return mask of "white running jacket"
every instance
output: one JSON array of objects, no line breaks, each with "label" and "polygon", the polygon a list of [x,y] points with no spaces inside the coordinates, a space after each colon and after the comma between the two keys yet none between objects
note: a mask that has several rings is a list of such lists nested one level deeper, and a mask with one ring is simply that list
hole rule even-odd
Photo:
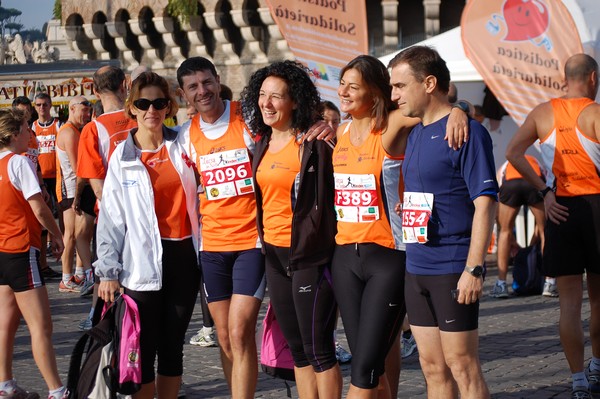
[{"label": "white running jacket", "polygon": [[[97,250],[98,260],[94,262],[95,272],[101,281],[118,280],[122,286],[135,291],[151,291],[160,290],[162,286],[162,247],[158,223],[155,212],[154,193],[148,172],[138,156],[133,138],[137,128],[131,130],[126,140],[118,145],[110,159],[104,186],[97,227]],[[193,243],[197,254],[199,246],[199,225],[197,187],[194,166],[188,159],[183,146],[176,141],[177,133],[165,127],[163,131],[165,143],[172,163],[179,174],[185,193],[187,210],[191,225]]]}]

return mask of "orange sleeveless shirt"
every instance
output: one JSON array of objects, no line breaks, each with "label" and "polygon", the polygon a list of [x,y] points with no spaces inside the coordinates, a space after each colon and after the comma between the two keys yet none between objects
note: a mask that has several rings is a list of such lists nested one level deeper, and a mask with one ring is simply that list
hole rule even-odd
[{"label": "orange sleeveless shirt", "polygon": [[[336,243],[340,245],[358,243],[375,243],[388,248],[395,248],[395,243],[391,227],[386,212],[394,212],[393,209],[384,209],[384,198],[382,194],[383,167],[386,160],[399,160],[403,158],[395,158],[388,155],[384,149],[381,140],[381,134],[377,132],[372,132],[361,146],[357,147],[351,143],[349,133],[343,134],[335,147],[333,154],[333,161],[336,189],[336,209],[338,220],[337,228]],[[375,184],[376,200],[369,203],[378,207],[378,219],[367,222],[364,217],[362,222],[348,222],[340,221],[340,205],[357,205],[366,207],[370,204],[363,202],[367,196],[372,200],[374,195],[361,192],[354,197],[352,192],[348,197],[344,198],[343,187],[350,185],[356,187],[356,181],[365,176],[372,176]],[[400,182],[396,181],[392,188],[399,190]],[[348,179],[348,175],[358,176],[356,180]]]},{"label": "orange sleeveless shirt", "polygon": [[59,121],[55,118],[51,124],[45,127],[40,125],[37,120],[33,124],[33,126],[39,146],[39,151],[38,160],[43,178],[56,178],[56,172],[55,143]]},{"label": "orange sleeveless shirt", "polygon": [[[201,156],[216,156],[227,151],[237,151],[249,153],[243,136],[246,126],[238,112],[239,103],[231,102],[229,124],[226,132],[220,137],[214,140],[207,138],[200,127],[200,114],[195,115],[190,124],[190,143],[194,147],[196,154],[195,162],[202,177],[202,184],[206,192],[199,194],[200,202],[202,250],[215,252],[232,251],[240,251],[256,248],[258,244],[258,233],[256,223],[256,203],[253,189],[249,186],[241,187],[238,195],[216,199],[209,199],[210,195],[218,192],[206,190],[206,186],[214,183],[207,181],[206,172],[202,170]],[[239,176],[246,176],[250,185],[252,177],[251,162],[243,167],[237,165],[232,172]],[[215,179],[220,182],[220,177],[229,178],[230,167],[222,170],[218,177],[215,169]]]},{"label": "orange sleeveless shirt", "polygon": [[540,146],[544,163],[549,172],[548,185],[556,185],[556,196],[574,196],[600,194],[600,144],[596,139],[586,135],[581,131],[577,123],[580,113],[588,106],[594,103],[591,99],[586,98],[564,99],[551,99],[554,117],[554,126],[552,130],[547,136],[540,140]]}]

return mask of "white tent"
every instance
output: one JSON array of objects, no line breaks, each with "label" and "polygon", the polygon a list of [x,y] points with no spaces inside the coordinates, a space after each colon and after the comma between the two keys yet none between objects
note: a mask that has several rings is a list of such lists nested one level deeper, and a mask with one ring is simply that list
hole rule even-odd
[{"label": "white tent", "polygon": [[[482,104],[484,96],[483,90],[485,86],[482,78],[465,54],[461,38],[461,28],[457,27],[441,34],[425,40],[416,44],[429,46],[435,48],[446,62],[451,74],[452,81],[456,84],[458,91],[458,97],[474,104]],[[562,0],[570,12],[578,29],[585,52],[593,56],[600,62],[600,0]],[[494,143],[494,154],[497,168],[505,161],[505,150],[510,139],[518,127],[510,117],[504,117],[499,130],[491,132]],[[378,58],[386,65],[399,51]],[[533,148],[530,153],[537,155]]]},{"label": "white tent", "polygon": [[[483,90],[485,86],[482,78],[465,54],[461,37],[461,28],[458,27],[417,44],[435,48],[446,62],[451,74],[451,78],[458,90],[458,97],[474,104],[482,104],[484,94]],[[593,56],[600,64],[600,0],[563,0],[564,4],[570,12],[579,32],[580,38],[585,52]],[[500,167],[505,161],[505,154],[507,145],[518,127],[510,117],[504,117],[498,130],[490,132],[493,140],[496,168]],[[524,247],[529,240],[533,231],[533,218],[531,214],[525,221],[522,212],[517,221],[517,242]],[[386,65],[400,51],[378,58]],[[527,152],[535,156],[539,156],[538,150],[533,147]]]}]

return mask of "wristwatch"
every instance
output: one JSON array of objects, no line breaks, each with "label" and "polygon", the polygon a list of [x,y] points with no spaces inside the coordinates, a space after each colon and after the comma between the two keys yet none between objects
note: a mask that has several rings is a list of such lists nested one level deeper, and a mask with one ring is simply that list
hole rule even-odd
[{"label": "wristwatch", "polygon": [[481,277],[483,273],[483,269],[484,270],[482,265],[477,265],[473,267],[465,266],[464,270],[470,274],[475,277]]},{"label": "wristwatch", "polygon": [[551,187],[547,187],[542,190],[539,191],[543,198],[545,198],[545,197],[550,191],[554,192],[554,189]]},{"label": "wristwatch", "polygon": [[469,115],[470,113],[470,107],[468,103],[464,101],[461,100],[452,105],[452,108],[457,108],[461,110],[466,114]]}]

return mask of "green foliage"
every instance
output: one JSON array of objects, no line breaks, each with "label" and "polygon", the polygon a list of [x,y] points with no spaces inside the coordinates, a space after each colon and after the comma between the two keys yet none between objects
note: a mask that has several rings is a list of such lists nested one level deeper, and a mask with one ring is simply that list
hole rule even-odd
[{"label": "green foliage", "polygon": [[53,18],[59,20],[63,19],[62,18],[62,1],[60,0],[55,0],[53,10]]},{"label": "green foliage", "polygon": [[19,32],[24,40],[28,40],[32,42],[39,41],[41,42],[46,40],[46,37],[42,30],[36,29],[26,29],[28,30],[23,30],[19,31]]},{"label": "green foliage", "polygon": [[23,29],[24,25],[19,23],[11,22],[5,24],[5,29],[8,30],[11,35],[15,32],[19,32]]},{"label": "green foliage", "polygon": [[15,25],[20,25],[22,29],[22,25],[17,23],[16,18],[23,14],[21,11],[13,8],[6,8],[0,7],[0,32],[4,33],[6,29],[12,30],[17,30]]},{"label": "green foliage", "polygon": [[196,16],[198,13],[198,0],[168,0],[167,11],[170,16],[178,18],[183,22],[187,22],[191,16]]}]

